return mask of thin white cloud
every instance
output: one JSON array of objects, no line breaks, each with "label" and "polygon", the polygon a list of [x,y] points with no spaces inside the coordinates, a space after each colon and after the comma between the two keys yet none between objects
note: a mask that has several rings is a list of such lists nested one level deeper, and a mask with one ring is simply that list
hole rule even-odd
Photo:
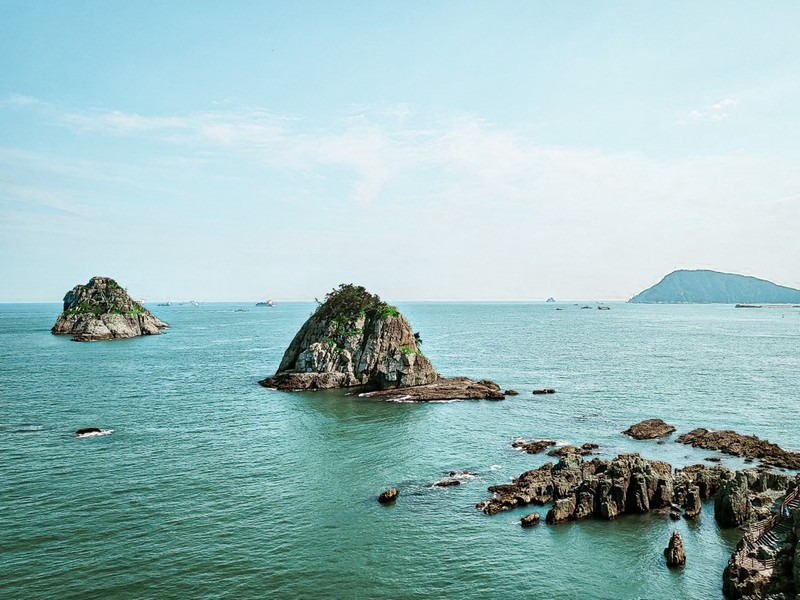
[{"label": "thin white cloud", "polygon": [[739,104],[738,100],[731,98],[724,98],[701,109],[692,110],[688,112],[688,119],[692,121],[698,121],[717,122],[724,121],[730,118],[732,112]]}]

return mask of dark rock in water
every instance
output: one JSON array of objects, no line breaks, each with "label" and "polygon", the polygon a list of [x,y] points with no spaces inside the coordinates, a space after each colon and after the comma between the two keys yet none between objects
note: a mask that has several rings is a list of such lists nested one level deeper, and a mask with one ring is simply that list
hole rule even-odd
[{"label": "dark rock in water", "polygon": [[448,487],[461,485],[461,481],[456,479],[448,479],[444,480],[441,480],[431,484],[435,487]]},{"label": "dark rock in water", "polygon": [[359,286],[343,284],[330,293],[296,334],[286,351],[275,375],[259,382],[262,386],[284,390],[303,390],[354,387],[389,392],[381,397],[394,397],[412,400],[488,399],[503,399],[504,395],[496,384],[483,381],[477,382],[464,378],[441,379],[419,348],[421,340],[398,310]]},{"label": "dark rock in water", "polygon": [[169,326],[153,315],[138,302],[132,299],[124,289],[112,279],[107,277],[94,277],[85,285],[78,285],[65,295],[63,303],[63,311],[50,331],[56,335],[71,335],[74,341],[95,341],[128,338],[146,335],[156,335]]},{"label": "dark rock in water", "polygon": [[507,396],[515,396],[519,395],[519,392],[515,390],[511,389],[507,390],[505,390],[504,394]]},{"label": "dark rock in water", "polygon": [[389,389],[363,393],[359,395],[363,397],[383,398],[398,401],[417,402],[459,400],[503,400],[504,396],[499,387],[491,381],[483,380],[477,382],[464,377],[448,378],[441,378],[432,383],[410,387]]},{"label": "dark rock in water", "polygon": [[540,523],[540,514],[536,512],[530,513],[522,517],[521,522],[521,527],[526,528],[532,527]]},{"label": "dark rock in water", "polygon": [[717,462],[717,463],[721,462],[721,457],[716,456],[712,456],[710,457],[705,457],[704,460],[710,462]]},{"label": "dark rock in water", "polygon": [[686,561],[684,546],[680,533],[678,531],[674,531],[669,542],[667,547],[664,551],[666,559],[667,565],[671,567],[675,567],[684,565]]},{"label": "dark rock in water", "polygon": [[766,440],[762,440],[755,436],[742,435],[730,430],[714,431],[703,428],[698,428],[678,437],[675,441],[710,450],[717,450],[730,455],[761,459],[763,463],[795,470],[800,470],[800,453],[787,451],[778,446]]},{"label": "dark rock in water", "polygon": [[681,514],[679,510],[675,508],[671,509],[670,508],[669,515],[672,520],[680,520],[681,518]]},{"label": "dark rock in water", "polygon": [[378,497],[378,501],[382,504],[387,504],[392,503],[398,498],[399,492],[396,488],[392,487],[380,493]]},{"label": "dark rock in water", "polygon": [[539,389],[535,390],[534,389],[532,393],[535,395],[552,394],[556,393],[556,389],[547,388],[543,388],[545,389]]},{"label": "dark rock in water", "polygon": [[95,433],[102,433],[101,429],[94,427],[89,427],[85,428],[81,428],[75,431],[75,434],[79,436],[84,435]]},{"label": "dark rock in water", "polygon": [[529,440],[519,439],[512,442],[512,447],[514,448],[521,449],[530,454],[537,454],[543,451],[545,448],[556,445],[556,442],[551,440]]},{"label": "dark rock in water", "polygon": [[622,433],[638,440],[653,439],[668,435],[676,430],[676,428],[666,423],[662,419],[647,419],[633,425]]}]

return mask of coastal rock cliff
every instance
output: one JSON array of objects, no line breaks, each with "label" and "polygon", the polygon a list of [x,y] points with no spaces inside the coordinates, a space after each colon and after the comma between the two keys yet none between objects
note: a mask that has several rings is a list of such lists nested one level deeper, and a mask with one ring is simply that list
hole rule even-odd
[{"label": "coastal rock cliff", "polygon": [[85,285],[77,285],[65,295],[63,302],[63,311],[50,331],[56,335],[71,335],[74,341],[91,341],[117,339],[159,334],[168,325],[154,316],[139,303],[132,299],[124,289],[113,279],[106,277],[94,277]]},{"label": "coastal rock cliff", "polygon": [[287,390],[321,389],[360,386],[382,390],[390,388],[418,386],[435,382],[439,377],[432,365],[419,349],[420,337],[414,334],[410,324],[397,310],[359,286],[343,285],[327,295],[326,300],[304,324],[289,345],[275,375],[260,382],[264,386]]}]

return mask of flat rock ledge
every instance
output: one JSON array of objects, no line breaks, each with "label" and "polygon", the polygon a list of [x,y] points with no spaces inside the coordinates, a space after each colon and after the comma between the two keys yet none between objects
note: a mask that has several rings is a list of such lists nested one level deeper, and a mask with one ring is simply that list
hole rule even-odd
[{"label": "flat rock ledge", "polygon": [[788,451],[766,440],[762,440],[756,436],[742,435],[730,430],[714,431],[703,428],[697,428],[676,438],[677,442],[705,449],[716,450],[731,455],[755,459],[760,459],[763,464],[795,470],[800,470],[800,453]]},{"label": "flat rock ledge", "polygon": [[488,380],[475,381],[465,377],[457,377],[453,378],[441,378],[432,383],[422,385],[367,392],[359,394],[360,397],[381,398],[394,401],[413,402],[447,401],[452,400],[502,400],[506,397],[498,385]]},{"label": "flat rock ledge", "polygon": [[657,418],[652,419],[647,419],[633,425],[628,429],[622,432],[624,434],[639,440],[653,439],[666,436],[676,431],[676,428]]}]

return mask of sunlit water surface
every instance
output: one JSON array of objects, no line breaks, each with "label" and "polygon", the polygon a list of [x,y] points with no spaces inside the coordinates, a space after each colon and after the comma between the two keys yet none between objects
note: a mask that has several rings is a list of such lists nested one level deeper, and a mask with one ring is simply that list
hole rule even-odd
[{"label": "sunlit water surface", "polygon": [[[640,419],[660,416],[684,432],[695,427],[730,428],[796,449],[800,427],[797,380],[800,369],[800,309],[738,310],[730,306],[658,306],[613,304],[608,312],[566,304],[480,303],[406,303],[399,306],[423,337],[423,349],[442,374],[489,378],[522,393],[501,402],[393,403],[328,392],[284,393],[260,388],[256,380],[273,373],[288,343],[314,305],[285,303],[270,309],[240,303],[149,307],[172,326],[165,335],[102,343],[75,343],[49,334],[59,305],[0,305],[0,598],[652,598],[721,598],[721,574],[739,534],[717,528],[710,504],[697,522],[677,521],[653,514],[521,529],[518,519],[534,507],[486,517],[473,506],[488,496],[487,488],[546,461],[511,449],[515,436],[599,443],[602,458],[632,451],[682,467],[715,455],[669,441],[666,445],[630,440],[618,433]],[[688,561],[683,570],[668,570],[662,553],[674,528],[683,534]],[[477,476],[454,488],[429,487],[452,470],[468,470]],[[378,505],[375,495],[392,484],[402,490],[394,507]],[[90,425],[114,432],[80,440],[73,431]],[[531,389],[556,388],[556,395],[533,396]],[[728,457],[723,462],[737,469],[743,463]]]}]

